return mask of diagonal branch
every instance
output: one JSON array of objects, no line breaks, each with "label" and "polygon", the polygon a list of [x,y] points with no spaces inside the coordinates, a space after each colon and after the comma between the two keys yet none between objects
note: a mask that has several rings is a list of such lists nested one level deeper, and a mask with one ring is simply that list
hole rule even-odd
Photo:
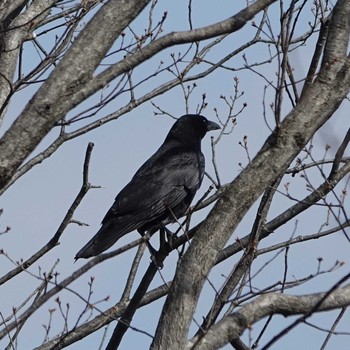
[{"label": "diagonal branch", "polygon": [[[224,34],[236,31],[245,25],[247,21],[276,0],[259,0],[228,19],[209,26],[190,31],[170,33],[152,42],[93,78],[93,74],[98,65],[115,40],[122,31],[141,11],[150,0],[136,1],[109,0],[99,11],[83,30],[60,63],[23,111],[20,116],[0,141],[0,189],[3,188],[23,161],[27,157],[58,121],[74,107],[106,85],[112,80],[122,74],[126,73],[166,48],[179,44],[183,44],[207,39]],[[21,142],[13,142],[13,140],[21,140]],[[108,36],[103,33],[109,32]]]},{"label": "diagonal branch", "polygon": [[91,185],[88,180],[89,165],[92,151],[94,146],[94,144],[90,142],[87,148],[83,168],[83,182],[82,186],[80,190],[66,214],[64,218],[56,232],[50,241],[28,259],[21,264],[17,267],[9,272],[7,274],[0,278],[0,285],[1,285],[30,267],[34,263],[49,251],[59,244],[59,240],[62,234],[71,221],[72,218],[75,211],[91,187]]},{"label": "diagonal branch", "polygon": [[[334,290],[330,293],[319,293],[297,296],[275,293],[269,293],[261,296],[252,302],[243,306],[240,310],[224,318],[216,324],[212,326],[195,347],[196,350],[207,350],[220,348],[242,334],[244,330],[258,321],[271,314],[280,314],[284,316],[288,316],[300,314],[305,314],[336,309],[348,306],[350,302],[350,285]],[[197,338],[193,338],[187,343],[186,349],[192,349]]]},{"label": "diagonal branch", "polygon": [[85,85],[92,77],[94,72],[116,39],[124,29],[144,8],[150,0],[134,0],[130,1],[116,0],[110,0],[104,4],[79,35],[58,65],[25,108],[21,114],[0,141],[0,189],[8,182],[14,172],[52,128],[58,120],[62,119],[68,111],[76,105],[75,101],[72,97],[73,92]]},{"label": "diagonal branch", "polygon": [[267,189],[262,197],[257,213],[255,222],[252,229],[252,233],[250,234],[248,247],[228,278],[219,294],[216,298],[212,306],[204,320],[197,334],[204,334],[206,329],[216,322],[217,318],[231,296],[238,283],[247,272],[256,256],[257,248],[261,233],[263,229],[263,224],[269,211],[271,203],[277,187],[282,178],[281,175],[274,184]]},{"label": "diagonal branch", "polygon": [[162,265],[164,260],[172,249],[169,245],[162,245],[153,260],[150,264],[133,296],[114,330],[113,334],[105,350],[113,350],[118,348],[125,334],[128,329],[134,315],[146,293],[150,285],[153,280],[155,275],[158,270],[158,266]]},{"label": "diagonal branch", "polygon": [[[184,255],[178,268],[160,318],[154,340],[151,349],[178,348],[184,348],[190,325],[203,285],[219,254],[235,229],[249,209],[261,194],[264,188],[286,170],[292,161],[303,148],[314,134],[333,114],[349,91],[350,83],[350,62],[344,58],[344,41],[348,44],[350,25],[345,25],[341,28],[337,28],[339,32],[338,51],[340,64],[322,66],[320,77],[315,82],[312,89],[308,90],[295,108],[285,118],[278,129],[268,138],[260,151],[254,159],[230,185],[218,201],[194,237],[190,246]],[[339,1],[335,8],[342,6],[344,11],[335,11],[331,20],[337,22],[339,16],[346,16],[350,18],[350,2]],[[190,268],[191,274],[187,274]]]}]

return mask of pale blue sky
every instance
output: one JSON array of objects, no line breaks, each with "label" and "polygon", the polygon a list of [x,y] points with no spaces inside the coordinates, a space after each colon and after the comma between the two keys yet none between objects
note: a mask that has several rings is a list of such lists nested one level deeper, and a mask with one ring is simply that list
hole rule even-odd
[{"label": "pale blue sky", "polygon": [[[150,103],[146,103],[123,117],[65,144],[52,156],[20,179],[0,198],[0,207],[4,208],[0,229],[11,225],[11,232],[1,237],[1,246],[13,259],[28,258],[51,238],[81,186],[83,159],[88,142],[95,142],[90,165],[90,182],[103,187],[89,192],[74,215],[75,219],[88,223],[89,227],[70,225],[61,237],[61,244],[44,257],[29,270],[36,275],[39,266],[47,272],[57,259],[61,259],[56,269],[60,274],[60,281],[86,262],[80,261],[73,265],[74,255],[98,229],[101,220],[117,194],[130,179],[138,168],[159,147],[173,122],[171,118],[153,116],[154,109]],[[269,133],[262,116],[263,85],[267,83],[249,71],[232,72],[227,70],[219,70],[205,80],[196,82],[198,86],[190,104],[193,113],[200,100],[202,93],[206,92],[209,105],[203,114],[215,121],[214,107],[224,116],[227,108],[220,99],[220,94],[228,96],[233,92],[233,76],[239,77],[240,88],[245,93],[238,103],[236,110],[245,102],[249,105],[239,117],[233,134],[226,136],[217,148],[217,162],[223,183],[230,181],[240,172],[239,162],[246,165],[247,161],[244,150],[237,144],[247,134],[251,158],[257,152]],[[317,257],[323,256],[325,266],[329,267],[338,259],[349,263],[349,245],[339,232],[329,238],[291,247],[289,255],[289,280],[306,276],[316,271]],[[71,288],[86,296],[90,275],[95,277],[92,301],[96,301],[110,295],[110,301],[99,304],[100,309],[105,309],[118,300],[136,249],[101,264],[71,284]],[[209,24],[234,14],[247,1],[233,1],[206,2],[193,0],[193,23],[195,27]],[[28,295],[40,282],[33,277],[24,273],[1,287],[0,311],[6,315]],[[346,131],[343,125],[348,125],[345,107],[322,129],[322,133],[314,139],[314,157],[322,157],[324,144],[328,143],[333,147],[330,152],[334,152]],[[39,345],[44,336],[44,331],[41,325],[48,320],[48,309],[58,307],[52,299],[38,311],[23,329],[17,349],[28,349]],[[275,349],[319,349],[326,335],[302,325],[279,342]],[[158,14],[168,10],[168,18],[164,27],[165,32],[188,29],[186,9],[187,1],[160,1]],[[138,311],[132,323],[135,327],[153,334],[164,299]],[[263,288],[283,278],[284,258],[283,253],[254,280],[255,287]],[[185,113],[183,96],[179,87],[157,98],[153,101],[178,117]],[[316,208],[299,217],[296,235],[316,233],[325,215],[324,211]],[[345,273],[344,269],[318,278],[309,283],[286,293],[310,293],[326,290]],[[236,48],[252,37],[253,29],[250,24],[222,44],[222,49],[212,51],[209,56],[215,59],[222,53]],[[296,75],[302,77],[307,69],[313,49],[311,45],[292,52],[291,59]],[[139,332],[129,331],[119,349],[146,349],[151,339]],[[210,276],[210,281],[219,289],[224,279],[221,274],[227,275],[239,257],[237,256],[215,268]],[[29,98],[25,89],[11,105],[5,123],[7,127],[19,113]],[[84,306],[79,299],[70,292],[64,291],[59,295],[63,303],[71,303],[71,324]],[[212,301],[213,289],[207,285],[199,303],[195,317],[197,321],[201,321]],[[288,239],[294,230],[295,220],[261,243],[261,247]],[[102,330],[73,345],[68,349],[95,349],[101,340],[102,334]],[[304,179],[287,177],[282,182],[291,182],[290,191],[295,197],[302,198],[306,193]],[[232,241],[250,232],[255,213],[252,208],[232,237]],[[270,215],[269,220],[293,203],[277,193]],[[167,281],[171,280],[177,260],[177,253],[173,252],[166,261],[162,274]],[[247,57],[252,63],[268,54],[265,46],[258,45],[247,52]],[[276,316],[260,344],[264,344],[281,328],[280,316]],[[316,323],[326,329],[335,320],[335,313],[314,317]],[[210,159],[210,137],[206,137],[202,145],[207,161],[207,172],[214,174]],[[332,337],[330,349],[346,349],[347,339],[343,336]],[[274,63],[258,69],[273,80],[276,67]],[[252,270],[256,271],[276,253],[266,256],[261,256],[254,262]],[[113,249],[138,238],[138,233],[132,233],[120,240]],[[52,335],[62,328],[62,319],[56,310]],[[12,267],[5,257],[0,256],[2,276]],[[100,116],[113,112],[121,103],[117,100],[101,112]],[[149,265],[148,251],[144,256],[138,279]],[[145,26],[145,14],[132,27],[138,31]],[[228,63],[235,67],[242,67],[243,61],[241,55]],[[173,48],[158,56],[167,60],[170,52],[178,52],[181,48]],[[204,218],[208,210],[195,214],[193,221],[197,222]],[[145,76],[142,68],[135,70],[135,81]],[[207,190],[210,181],[205,180],[197,198]],[[37,153],[53,139],[51,134],[38,148]],[[152,288],[162,283],[161,277],[157,275]],[[261,325],[254,325],[254,337],[258,334]],[[115,325],[109,327],[108,340]],[[340,329],[346,332],[344,320]],[[279,5],[273,5],[277,15]],[[153,240],[158,245],[158,238],[156,234]],[[269,112],[269,122],[273,123],[272,116]],[[157,66],[151,60],[148,66]],[[291,108],[287,105],[283,115]]]}]

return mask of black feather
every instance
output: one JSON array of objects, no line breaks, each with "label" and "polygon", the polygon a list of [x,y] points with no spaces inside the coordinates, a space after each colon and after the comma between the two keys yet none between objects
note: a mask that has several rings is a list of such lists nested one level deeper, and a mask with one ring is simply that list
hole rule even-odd
[{"label": "black feather", "polygon": [[209,121],[204,117],[199,115],[185,115],[177,120],[169,132],[164,142],[155,154],[143,164],[131,180],[121,191],[117,196],[114,203],[107,213],[102,221],[102,226],[93,238],[77,253],[75,258],[87,258],[97,255],[112,246],[119,238],[136,229],[141,233],[150,230],[155,230],[162,227],[162,222],[167,219],[173,221],[184,214],[188,208],[203,179],[205,163],[204,157],[201,151],[201,140],[209,130],[214,130],[220,128],[216,123]]}]

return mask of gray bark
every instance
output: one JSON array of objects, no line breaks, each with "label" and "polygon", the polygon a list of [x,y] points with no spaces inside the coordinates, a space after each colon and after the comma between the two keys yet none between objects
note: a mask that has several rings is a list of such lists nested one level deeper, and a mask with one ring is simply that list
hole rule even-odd
[{"label": "gray bark", "polygon": [[6,185],[20,165],[52,128],[58,120],[62,119],[70,110],[114,79],[150,58],[160,51],[171,46],[210,38],[235,31],[239,29],[258,13],[276,0],[260,0],[228,19],[210,26],[190,31],[169,34],[157,40],[94,77],[93,73],[100,62],[115,40],[125,27],[146,5],[150,1],[130,1],[112,0],[105,4],[93,19],[89,22],[60,63],[36,94],[0,142],[0,189]]},{"label": "gray bark", "polygon": [[[58,120],[62,119],[69,110],[75,106],[72,101],[68,110],[62,108],[64,102],[70,99],[71,95],[87,83],[92,77],[95,70],[116,39],[127,25],[138,15],[150,0],[136,1],[110,0],[104,5],[86,26],[57,67],[28,104],[15,122],[2,138],[0,142],[0,189],[8,182],[14,172],[23,161],[34,149],[42,139],[52,128]],[[10,56],[12,61],[16,62],[15,57]]]},{"label": "gray bark", "polygon": [[350,2],[342,0],[337,3],[332,17],[331,30],[327,41],[324,61],[319,75],[315,82],[307,90],[296,107],[289,113],[280,126],[267,140],[261,150],[249,165],[229,186],[220,198],[194,237],[178,268],[165,304],[152,345],[151,349],[181,349],[185,348],[189,328],[199,296],[205,281],[218,256],[234,230],[252,205],[272,181],[286,170],[289,165],[314,134],[332,115],[349,92],[350,84],[350,60],[346,55],[349,37]]},{"label": "gray bark", "polygon": [[[32,37],[32,32],[40,21],[47,16],[49,8],[58,0],[49,0],[33,2],[31,6],[22,14],[18,15],[21,10],[27,1],[20,0],[22,1],[5,1],[0,8],[0,28],[1,32],[0,39],[0,106],[6,107],[7,103],[12,91],[12,83],[16,68],[17,60],[22,43]],[[1,126],[6,110],[6,108],[0,108],[0,126]]]},{"label": "gray bark", "polygon": [[[199,339],[195,338],[191,339],[186,346],[185,349],[208,350],[218,349],[241,335],[245,329],[262,319],[272,314],[279,314],[286,317],[293,315],[304,314],[312,311],[316,308],[315,312],[325,311],[337,308],[347,307],[350,302],[350,285],[343,288],[339,288],[322,301],[326,293],[317,293],[308,295],[296,296],[273,293],[262,295],[254,301],[244,306],[238,311],[225,317],[209,329],[204,336]],[[322,299],[321,305],[317,305]]]}]

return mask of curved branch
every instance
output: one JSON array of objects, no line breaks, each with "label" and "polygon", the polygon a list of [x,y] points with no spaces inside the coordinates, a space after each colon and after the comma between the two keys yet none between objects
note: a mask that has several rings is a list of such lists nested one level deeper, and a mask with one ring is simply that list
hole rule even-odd
[{"label": "curved branch", "polygon": [[186,349],[206,350],[220,348],[242,334],[244,330],[258,321],[272,314],[280,314],[286,317],[287,316],[331,310],[348,306],[350,303],[350,284],[342,288],[338,288],[327,297],[327,293],[320,293],[298,296],[289,295],[277,293],[271,293],[260,296],[252,302],[243,306],[240,310],[224,318],[216,324],[212,326],[202,338],[197,342],[198,338],[191,339],[187,344]]},{"label": "curved branch", "polygon": [[[184,348],[189,328],[203,285],[219,254],[235,229],[249,209],[261,194],[264,189],[286,170],[292,161],[303,148],[314,134],[332,115],[349,92],[350,82],[350,61],[343,58],[343,46],[339,44],[339,56],[342,64],[328,65],[321,67],[321,74],[327,71],[322,78],[318,78],[313,85],[300,100],[298,104],[288,115],[281,124],[267,140],[261,150],[253,160],[231,184],[218,201],[194,237],[191,244],[182,259],[178,268],[160,318],[154,340],[151,349],[178,348]],[[349,26],[344,26],[338,36],[347,43],[349,39]],[[337,22],[339,15],[345,15],[341,10],[333,14],[332,21]],[[347,10],[346,16],[350,17],[350,6],[343,7]],[[336,6],[342,6],[345,2],[341,1]],[[323,79],[325,75],[330,79]]]},{"label": "curved branch", "polygon": [[[74,107],[97,91],[119,75],[127,72],[166,48],[172,46],[211,38],[236,31],[245,25],[247,21],[276,0],[259,0],[228,19],[209,26],[189,31],[171,33],[158,39],[92,78],[93,73],[105,54],[122,31],[141,11],[149,1],[133,1],[111,0],[104,5],[87,25],[78,37],[58,66],[42,86],[10,129],[4,136],[0,142],[0,189],[6,185],[22,162],[27,157],[58,121]],[[108,37],[103,33],[109,32]]]},{"label": "curved branch", "polygon": [[67,227],[71,221],[74,213],[77,208],[86,194],[90,190],[91,186],[88,180],[89,167],[91,155],[94,145],[93,143],[89,143],[86,151],[84,163],[83,168],[83,182],[80,190],[67,212],[64,218],[59,227],[54,235],[47,244],[46,244],[28,259],[12,270],[0,278],[0,285],[5,283],[12,278],[30,267],[34,263],[49,251],[59,244],[59,240],[62,234]]},{"label": "curved branch", "polygon": [[75,100],[71,97],[74,92],[86,84],[91,78],[95,70],[116,39],[124,29],[144,8],[150,0],[135,0],[131,1],[119,0],[110,0],[103,6],[84,28],[57,67],[27,105],[21,114],[0,141],[0,189],[8,182],[13,174],[20,165],[52,128],[58,120],[62,119],[67,112],[75,106]]}]

